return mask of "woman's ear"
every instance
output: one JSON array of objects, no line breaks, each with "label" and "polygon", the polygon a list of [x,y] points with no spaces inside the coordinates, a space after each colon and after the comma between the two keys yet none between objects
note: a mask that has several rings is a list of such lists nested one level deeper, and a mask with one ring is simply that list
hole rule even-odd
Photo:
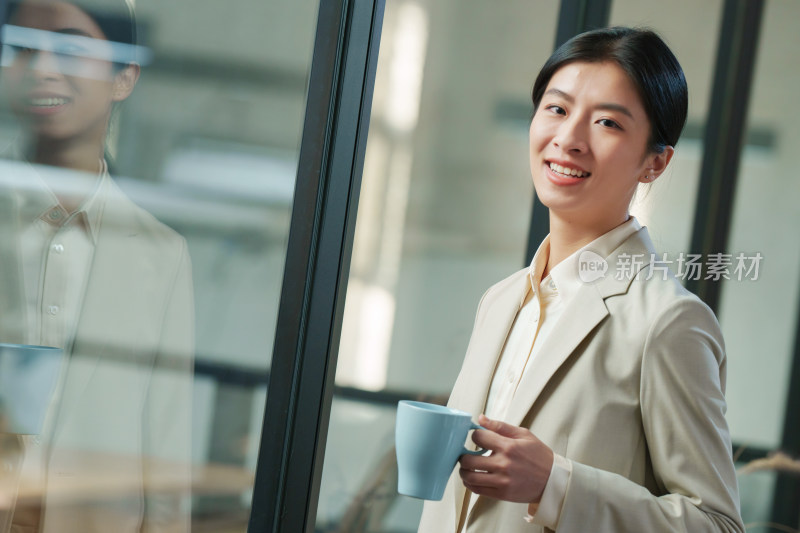
[{"label": "woman's ear", "polygon": [[128,98],[132,92],[140,75],[140,66],[136,64],[132,63],[127,65],[114,76],[114,79],[112,93],[112,100],[115,102],[121,102]]},{"label": "woman's ear", "polygon": [[674,148],[671,146],[666,146],[662,152],[649,155],[646,159],[645,171],[643,175],[639,178],[639,182],[644,183],[651,183],[662,174],[667,167],[674,153]]}]

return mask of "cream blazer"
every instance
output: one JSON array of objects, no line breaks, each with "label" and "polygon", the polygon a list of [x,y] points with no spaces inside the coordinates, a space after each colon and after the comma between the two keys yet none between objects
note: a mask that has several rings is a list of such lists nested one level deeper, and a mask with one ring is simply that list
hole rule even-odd
[{"label": "cream blazer", "polygon": [[[519,385],[506,422],[527,428],[555,451],[574,462],[557,530],[561,533],[743,532],[724,398],[726,361],[720,327],[712,311],[671,276],[667,280],[659,270],[648,280],[654,248],[644,227],[624,241],[607,259],[609,268],[605,278],[583,285],[567,306]],[[483,411],[494,369],[529,282],[526,268],[490,288],[481,300],[465,359],[448,404],[477,415]],[[419,533],[456,533],[459,522],[466,519],[468,533],[538,533],[550,530],[524,521],[528,505],[479,497],[468,517],[464,516],[468,495],[457,472],[458,464],[440,502],[425,502]],[[622,254],[643,254],[645,262],[636,279],[616,279],[616,266]]]},{"label": "cream blazer", "polygon": [[[191,472],[191,398],[194,334],[193,293],[189,257],[184,239],[131,202],[112,182],[102,217],[90,272],[66,369],[62,374],[61,389],[51,429],[34,442],[23,436],[25,448],[35,445],[43,447],[46,460],[41,533],[63,533],[188,531]],[[0,196],[0,260],[4,266],[0,275],[0,341],[21,342],[22,289],[14,195],[5,190]]]}]

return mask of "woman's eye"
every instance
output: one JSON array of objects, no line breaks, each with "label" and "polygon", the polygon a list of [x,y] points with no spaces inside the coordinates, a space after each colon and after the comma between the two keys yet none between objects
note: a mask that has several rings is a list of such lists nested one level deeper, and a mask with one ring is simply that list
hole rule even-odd
[{"label": "woman's eye", "polygon": [[618,129],[622,129],[619,124],[614,121],[610,119],[599,119],[598,123],[606,127]]},{"label": "woman's eye", "polygon": [[567,113],[566,112],[563,108],[557,105],[550,105],[545,108],[553,113],[563,115]]},{"label": "woman's eye", "polygon": [[26,47],[17,45],[6,45],[10,50],[12,53],[19,54],[28,54],[33,52],[33,49],[31,48]]},{"label": "woman's eye", "polygon": [[70,56],[79,55],[84,55],[86,51],[85,49],[79,46],[70,44],[63,44],[55,48],[54,52],[59,55],[63,56],[64,55]]}]

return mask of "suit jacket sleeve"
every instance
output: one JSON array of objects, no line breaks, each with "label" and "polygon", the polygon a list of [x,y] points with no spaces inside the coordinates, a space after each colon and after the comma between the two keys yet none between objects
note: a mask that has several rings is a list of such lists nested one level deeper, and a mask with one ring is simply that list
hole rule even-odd
[{"label": "suit jacket sleeve", "polygon": [[[164,311],[161,339],[155,361],[146,400],[143,442],[144,458],[145,513],[142,531],[151,532],[188,532],[190,527],[189,498],[191,494],[191,436],[194,333],[194,305],[190,262],[185,242],[181,241],[180,260]],[[163,480],[164,471],[154,471],[159,468],[159,462],[149,461],[151,457],[168,465],[169,482],[175,490],[163,492],[148,490],[148,479],[156,475]]]},{"label": "suit jacket sleeve", "polygon": [[710,309],[694,297],[684,297],[668,306],[652,324],[645,343],[641,366],[640,399],[644,433],[648,448],[657,494],[619,475],[574,462],[558,526],[558,533],[575,533],[592,530],[606,532],[676,531],[707,532],[744,532],[739,510],[737,483],[731,457],[731,442],[724,416],[726,407],[724,396],[726,362],[719,324]]}]

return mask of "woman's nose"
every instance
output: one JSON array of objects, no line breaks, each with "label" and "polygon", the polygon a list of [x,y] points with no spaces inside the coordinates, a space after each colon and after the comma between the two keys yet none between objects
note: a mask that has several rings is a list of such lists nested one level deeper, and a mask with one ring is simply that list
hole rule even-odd
[{"label": "woman's nose", "polygon": [[565,152],[581,153],[588,150],[587,132],[584,123],[576,117],[571,117],[562,121],[552,142]]},{"label": "woman's nose", "polygon": [[60,71],[58,61],[54,53],[47,51],[37,51],[33,53],[28,62],[28,68],[36,77],[49,77],[60,74]]}]

